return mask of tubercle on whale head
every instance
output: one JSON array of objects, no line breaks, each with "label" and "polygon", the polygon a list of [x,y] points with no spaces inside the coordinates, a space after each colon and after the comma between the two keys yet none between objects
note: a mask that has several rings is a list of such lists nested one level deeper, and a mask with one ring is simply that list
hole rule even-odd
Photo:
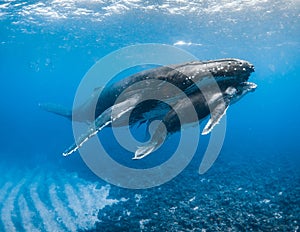
[{"label": "tubercle on whale head", "polygon": [[254,65],[247,61],[238,59],[229,58],[227,59],[223,59],[215,61],[216,64],[214,68],[210,70],[213,76],[218,77],[230,77],[241,78],[245,81],[247,80],[251,73],[255,71]]}]

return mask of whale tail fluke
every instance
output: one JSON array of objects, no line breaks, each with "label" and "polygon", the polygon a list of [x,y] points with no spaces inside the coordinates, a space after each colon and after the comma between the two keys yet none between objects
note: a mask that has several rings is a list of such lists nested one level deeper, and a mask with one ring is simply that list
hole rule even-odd
[{"label": "whale tail fluke", "polygon": [[72,120],[72,111],[63,106],[57,104],[49,103],[39,103],[39,107],[44,110],[67,118],[70,120]]}]

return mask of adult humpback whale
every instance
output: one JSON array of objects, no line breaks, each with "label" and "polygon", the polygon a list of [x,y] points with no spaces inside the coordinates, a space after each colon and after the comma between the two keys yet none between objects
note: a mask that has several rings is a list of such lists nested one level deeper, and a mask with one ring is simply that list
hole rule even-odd
[{"label": "adult humpback whale", "polygon": [[[74,152],[86,142],[90,138],[95,135],[106,126],[115,126],[136,125],[144,123],[150,123],[155,120],[160,120],[164,123],[159,125],[154,132],[150,142],[146,145],[137,149],[135,153],[134,159],[140,159],[146,156],[152,152],[163,143],[164,137],[164,130],[169,135],[180,130],[181,126],[197,122],[202,120],[210,114],[210,118],[201,134],[208,134],[219,121],[226,112],[229,105],[235,102],[248,93],[256,89],[256,84],[248,82],[249,76],[254,70],[254,66],[248,62],[243,60],[229,58],[231,59],[225,59],[206,61],[196,61],[180,64],[160,67],[140,72],[119,81],[106,86],[103,90],[99,88],[95,89],[89,100],[72,112],[61,107],[51,104],[39,105],[46,110],[69,118],[76,121],[87,122],[91,124],[86,132],[76,142],[63,153],[64,157]],[[153,96],[160,96],[159,100],[149,99],[146,96],[150,91]],[[192,106],[196,113],[196,118],[188,116]],[[185,112],[183,119],[178,117],[178,112]],[[180,92],[174,90],[170,85],[176,87]],[[181,99],[187,99],[188,96],[188,102]]]}]

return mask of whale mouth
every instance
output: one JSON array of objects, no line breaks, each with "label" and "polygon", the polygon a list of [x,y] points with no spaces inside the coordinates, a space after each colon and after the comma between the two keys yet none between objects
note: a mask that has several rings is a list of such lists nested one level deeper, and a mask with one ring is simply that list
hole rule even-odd
[{"label": "whale mouth", "polygon": [[242,82],[236,87],[237,89],[236,99],[231,101],[233,102],[231,103],[233,103],[237,101],[242,97],[246,95],[247,93],[254,92],[256,90],[257,86],[258,85],[252,82]]},{"label": "whale mouth", "polygon": [[256,84],[252,82],[243,82],[239,85],[241,85],[243,89],[247,89],[250,93],[251,90],[251,92],[255,91],[256,87],[257,89],[257,84]]}]

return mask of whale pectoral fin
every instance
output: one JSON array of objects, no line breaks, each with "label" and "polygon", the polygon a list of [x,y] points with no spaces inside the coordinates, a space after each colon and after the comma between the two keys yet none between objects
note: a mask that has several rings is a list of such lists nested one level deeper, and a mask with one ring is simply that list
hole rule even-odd
[{"label": "whale pectoral fin", "polygon": [[111,123],[111,109],[109,108],[100,115],[88,128],[87,132],[81,135],[76,141],[76,143],[72,144],[69,148],[64,151],[63,156],[67,156],[73,153],[78,150],[81,146],[105,127]]},{"label": "whale pectoral fin", "polygon": [[94,136],[105,127],[112,123],[113,121],[117,120],[125,114],[134,108],[135,105],[138,100],[139,99],[137,95],[134,95],[133,97],[123,102],[121,102],[105,110],[101,115],[97,117],[93,123],[88,127],[88,130],[77,139],[76,142],[67,149],[65,151],[62,156],[67,156],[75,152],[76,151],[86,142],[92,137]]},{"label": "whale pectoral fin", "polygon": [[146,145],[138,147],[133,158],[131,159],[141,159],[147,156],[159,148],[163,143],[168,135],[168,133],[165,126],[163,122],[161,121],[156,127],[154,130],[150,128],[149,127],[151,138],[150,140]]},{"label": "whale pectoral fin", "polygon": [[141,159],[147,156],[154,151],[158,147],[156,143],[154,142],[152,142],[150,143],[145,146],[138,147],[138,148],[135,153],[134,157],[131,159]]},{"label": "whale pectoral fin", "polygon": [[226,113],[226,111],[228,108],[229,104],[224,101],[221,101],[215,105],[212,110],[211,115],[211,116],[208,122],[205,126],[202,132],[202,135],[205,135],[211,132],[215,125],[217,125],[221,119]]}]

